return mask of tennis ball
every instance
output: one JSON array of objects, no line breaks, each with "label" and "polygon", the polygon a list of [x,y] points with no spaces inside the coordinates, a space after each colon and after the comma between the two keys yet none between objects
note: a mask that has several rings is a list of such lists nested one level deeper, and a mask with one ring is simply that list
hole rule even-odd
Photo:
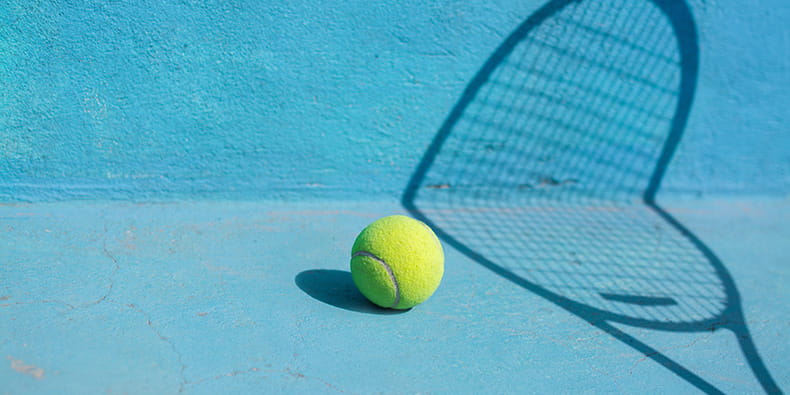
[{"label": "tennis ball", "polygon": [[362,230],[355,240],[352,250],[351,269],[353,281],[364,296],[377,305],[385,308],[408,309],[427,300],[439,286],[444,272],[444,256],[441,244],[432,230],[425,224],[417,220],[401,215],[394,215],[378,219]]}]

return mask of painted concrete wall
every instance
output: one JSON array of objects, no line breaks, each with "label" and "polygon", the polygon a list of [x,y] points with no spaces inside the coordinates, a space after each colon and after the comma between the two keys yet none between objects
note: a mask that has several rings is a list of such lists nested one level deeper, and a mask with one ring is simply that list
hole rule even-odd
[{"label": "painted concrete wall", "polygon": [[[223,1],[66,1],[36,2],[12,0],[0,6],[0,201],[44,201],[76,198],[154,200],[189,198],[282,199],[381,197],[399,196],[441,123],[475,73],[505,37],[541,5],[541,1]],[[700,68],[695,100],[683,140],[664,182],[664,193],[688,195],[755,194],[787,195],[790,190],[790,88],[790,4],[784,0],[764,0],[748,4],[733,0],[690,2],[699,30]]]}]

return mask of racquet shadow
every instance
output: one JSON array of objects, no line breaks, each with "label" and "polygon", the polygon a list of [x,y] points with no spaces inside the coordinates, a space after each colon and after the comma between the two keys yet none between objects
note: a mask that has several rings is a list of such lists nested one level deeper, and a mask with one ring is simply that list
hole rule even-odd
[{"label": "racquet shadow", "polygon": [[647,356],[706,393],[722,393],[714,385],[652,347],[616,328],[612,323],[672,332],[698,332],[728,329],[736,336],[745,359],[766,393],[781,392],[761,358],[744,319],[740,296],[731,275],[711,249],[656,202],[656,193],[685,128],[698,78],[699,51],[693,16],[683,0],[553,0],[534,13],[499,46],[473,78],[439,130],[407,186],[401,201],[410,214],[432,226],[444,241],[488,269],[572,313]]}]

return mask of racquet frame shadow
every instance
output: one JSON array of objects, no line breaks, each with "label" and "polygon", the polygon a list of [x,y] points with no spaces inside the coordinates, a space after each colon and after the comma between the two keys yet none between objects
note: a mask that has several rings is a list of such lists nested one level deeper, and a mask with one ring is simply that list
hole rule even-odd
[{"label": "racquet frame shadow", "polygon": [[528,280],[472,248],[431,219],[431,215],[418,208],[415,200],[425,181],[426,175],[434,163],[439,151],[479,89],[486,83],[490,75],[520,41],[545,20],[574,0],[554,0],[543,6],[520,25],[496,50],[472,79],[438,131],[410,180],[402,197],[402,204],[412,215],[431,226],[443,241],[476,262],[515,284],[548,300],[633,348],[674,373],[695,387],[707,393],[723,393],[718,388],[687,368],[649,345],[618,329],[613,323],[656,330],[679,332],[701,332],[727,329],[733,332],[737,339],[744,357],[763,389],[769,393],[782,393],[759,355],[745,320],[740,295],[730,274],[722,262],[704,242],[660,206],[656,201],[656,196],[669,163],[683,134],[692,104],[698,76],[699,50],[693,16],[683,0],[650,0],[668,17],[675,35],[685,37],[678,41],[681,58],[679,94],[675,113],[658,159],[653,168],[647,187],[641,194],[641,204],[659,217],[678,232],[703,255],[714,269],[726,293],[725,309],[717,318],[681,323],[663,323],[613,314],[576,301]]}]

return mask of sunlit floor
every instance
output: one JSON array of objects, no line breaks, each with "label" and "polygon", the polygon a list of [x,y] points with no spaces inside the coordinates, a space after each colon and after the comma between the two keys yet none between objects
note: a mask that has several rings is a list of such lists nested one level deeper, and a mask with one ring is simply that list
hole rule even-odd
[{"label": "sunlit floor", "polygon": [[[109,203],[67,203],[0,206],[0,356],[5,362],[0,371],[0,393],[344,393],[349,394],[394,393],[692,393],[712,389],[729,393],[759,393],[763,389],[732,331],[726,329],[690,332],[670,332],[653,327],[610,322],[611,327],[655,350],[662,360],[615,336],[445,243],[446,271],[442,285],[431,299],[411,310],[397,313],[372,307],[354,288],[347,270],[351,245],[358,231],[377,217],[406,211],[395,201],[371,202],[257,203],[243,202],[188,202],[153,204]],[[770,377],[786,392],[790,385],[790,200],[722,200],[666,203],[663,207],[713,251],[734,280],[751,336]],[[680,368],[668,369],[665,360],[674,361]],[[704,384],[676,372],[689,372]],[[561,243],[546,248],[563,248]]]}]

